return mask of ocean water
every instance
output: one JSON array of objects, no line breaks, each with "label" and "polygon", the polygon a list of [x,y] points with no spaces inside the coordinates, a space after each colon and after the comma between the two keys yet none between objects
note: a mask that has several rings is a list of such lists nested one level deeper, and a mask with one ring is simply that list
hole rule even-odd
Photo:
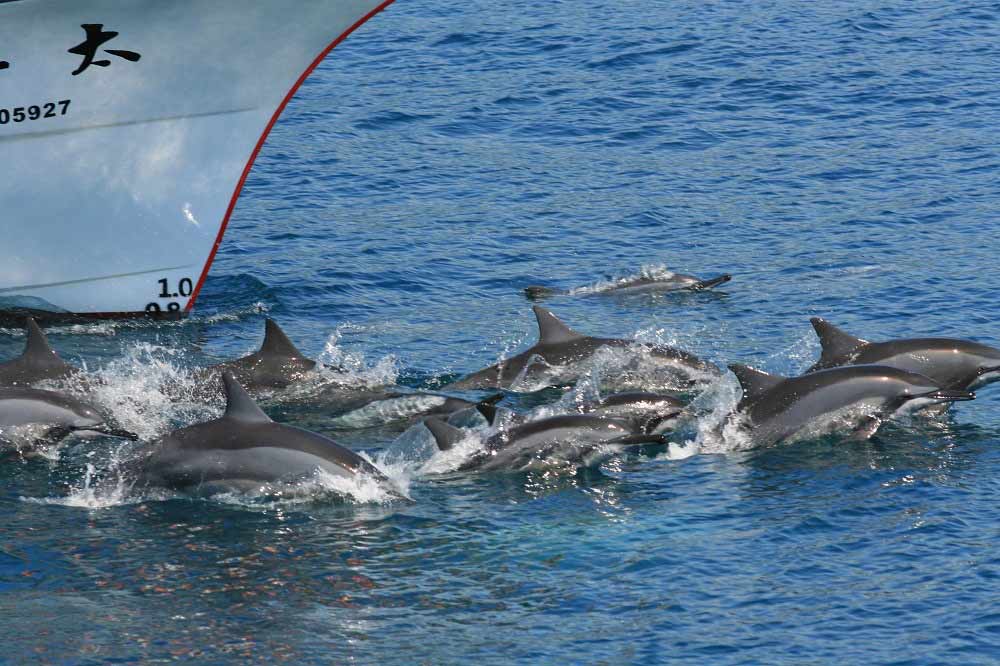
[{"label": "ocean water", "polygon": [[[304,351],[348,370],[329,385],[264,399],[274,418],[324,432],[385,464],[413,501],[391,502],[371,488],[350,488],[346,500],[321,479],[307,496],[232,496],[212,500],[131,495],[110,474],[130,450],[111,440],[73,441],[52,458],[5,462],[1,470],[0,614],[4,625],[0,663],[587,664],[994,664],[1000,662],[1000,388],[988,387],[944,417],[893,425],[868,442],[810,441],[760,450],[706,434],[736,401],[735,379],[724,376],[698,399],[707,416],[659,456],[611,459],[597,470],[567,474],[458,475],[416,458],[428,443],[420,427],[346,428],[343,414],[379,386],[433,387],[531,344],[535,328],[524,286],[587,287],[650,270],[735,276],[716,292],[679,295],[559,295],[544,304],[583,333],[674,344],[721,365],[737,361],[788,375],[805,370],[819,354],[808,319],[819,315],[866,339],[942,335],[998,344],[1000,153],[1000,5],[915,2],[460,3],[399,0],[337,48],[305,84],[272,133],[244,192],[194,316],[174,324],[105,323],[51,329],[50,341],[64,356],[104,378],[96,399],[147,440],[218,412],[222,404],[197,398],[187,369],[243,355],[258,346],[265,316],[275,317]],[[508,397],[505,404],[523,409],[559,399],[553,393]],[[20,353],[21,332],[3,331],[0,359]]]}]

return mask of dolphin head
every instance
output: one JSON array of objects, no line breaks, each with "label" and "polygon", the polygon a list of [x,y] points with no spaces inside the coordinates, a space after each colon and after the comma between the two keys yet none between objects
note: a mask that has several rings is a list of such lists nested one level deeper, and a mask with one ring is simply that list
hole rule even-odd
[{"label": "dolphin head", "polygon": [[984,365],[979,369],[977,377],[973,380],[969,386],[970,389],[977,389],[1000,380],[1000,362],[995,365]]},{"label": "dolphin head", "polygon": [[66,429],[76,435],[89,438],[103,435],[135,441],[139,439],[138,435],[130,431],[115,427],[95,408],[85,403],[81,403],[74,409],[75,413]]},{"label": "dolphin head", "polygon": [[70,421],[70,425],[74,428],[83,430],[90,427],[102,425],[105,419],[93,406],[82,404],[74,410],[74,414]]},{"label": "dolphin head", "polygon": [[896,413],[910,413],[933,405],[958,401],[966,401],[975,399],[975,393],[962,389],[951,389],[938,386],[932,379],[916,373],[904,372],[900,381],[901,386],[896,408]]}]

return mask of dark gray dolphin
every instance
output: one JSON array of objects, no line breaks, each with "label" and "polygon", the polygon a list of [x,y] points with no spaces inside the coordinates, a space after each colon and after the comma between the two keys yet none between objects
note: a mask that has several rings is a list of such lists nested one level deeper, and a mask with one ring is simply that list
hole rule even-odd
[{"label": "dark gray dolphin", "polygon": [[581,288],[569,290],[534,285],[524,288],[526,296],[530,299],[535,300],[558,295],[581,294],[620,294],[654,292],[689,291],[701,291],[710,289],[731,280],[733,276],[725,274],[709,279],[701,279],[695,276],[677,273],[673,273],[665,276],[642,276],[617,282],[606,286],[591,288]]},{"label": "dark gray dolphin", "polygon": [[[578,467],[593,466],[615,451],[632,446],[663,443],[662,436],[636,432],[630,422],[585,414],[568,414],[532,421],[495,434],[485,441],[484,447],[461,465],[456,471],[523,471],[567,465]],[[432,417],[423,421],[432,434],[439,449],[443,451],[449,450],[469,436],[469,432],[454,427],[439,417]]]},{"label": "dark gray dolphin", "polygon": [[[571,329],[546,309],[536,305],[533,310],[537,320],[539,332],[538,340],[533,346],[518,354],[474,373],[443,388],[452,390],[486,388],[508,388],[519,379],[535,379],[549,366],[565,366],[585,361],[602,347],[627,348],[637,345],[633,340],[585,336]],[[716,367],[685,351],[662,345],[648,349],[651,356],[666,364],[683,376],[719,372]],[[540,358],[545,364],[536,363]]]},{"label": "dark gray dolphin", "polygon": [[26,321],[27,340],[24,351],[21,356],[0,364],[0,385],[11,386],[28,386],[41,381],[63,379],[81,371],[64,362],[52,348],[34,319],[29,317]]},{"label": "dark gray dolphin", "polygon": [[926,376],[886,366],[863,365],[832,368],[792,378],[769,374],[743,365],[729,365],[743,387],[743,397],[736,410],[747,416],[754,440],[759,444],[770,444],[797,436],[810,438],[842,429],[847,422],[857,438],[866,439],[874,434],[883,421],[897,413],[914,411],[931,405],[975,398],[975,394],[962,390],[947,389]]},{"label": "dark gray dolphin", "polygon": [[337,477],[352,479],[364,475],[376,481],[392,495],[401,496],[392,482],[379,470],[365,459],[328,438],[310,431],[273,422],[254,402],[230,372],[223,372],[222,377],[227,397],[226,412],[221,418],[177,430],[157,441],[148,455],[137,462],[140,485],[163,487],[206,494],[224,491],[257,489],[264,484],[307,477],[319,469]]},{"label": "dark gray dolphin", "polygon": [[138,435],[110,426],[96,406],[60,392],[21,387],[0,387],[0,440],[20,446],[41,443],[53,444],[74,433],[86,436],[101,434],[136,440]]},{"label": "dark gray dolphin", "polygon": [[894,367],[928,376],[944,388],[973,390],[1000,379],[1000,350],[989,346],[967,340],[944,338],[918,338],[900,339],[881,342],[869,342],[851,335],[820,318],[811,318],[811,322],[820,340],[822,351],[820,360],[806,372],[846,365],[876,364]]},{"label": "dark gray dolphin", "polygon": [[284,388],[299,380],[316,367],[316,362],[307,358],[301,353],[272,319],[268,318],[265,324],[265,336],[261,348],[256,352],[245,357],[208,367],[209,372],[231,372],[241,384],[250,390]]}]

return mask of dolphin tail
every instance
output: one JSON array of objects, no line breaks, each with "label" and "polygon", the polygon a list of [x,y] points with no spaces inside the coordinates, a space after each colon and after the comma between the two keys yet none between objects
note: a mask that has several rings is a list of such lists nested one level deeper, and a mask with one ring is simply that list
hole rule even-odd
[{"label": "dolphin tail", "polygon": [[438,417],[431,417],[424,420],[424,424],[434,437],[436,445],[440,451],[448,451],[464,439],[466,435],[464,431],[449,424],[444,420]]},{"label": "dolphin tail", "polygon": [[565,290],[535,285],[524,288],[525,295],[530,300],[539,300],[558,295],[569,293]]},{"label": "dolphin tail", "polygon": [[475,405],[476,410],[485,418],[491,426],[495,424],[497,413],[497,409],[496,404],[500,402],[505,396],[501,393],[497,393],[482,400]]},{"label": "dolphin tail", "polygon": [[697,291],[707,290],[730,281],[733,277],[729,274],[725,274],[709,279],[700,281],[689,287],[690,290]]}]

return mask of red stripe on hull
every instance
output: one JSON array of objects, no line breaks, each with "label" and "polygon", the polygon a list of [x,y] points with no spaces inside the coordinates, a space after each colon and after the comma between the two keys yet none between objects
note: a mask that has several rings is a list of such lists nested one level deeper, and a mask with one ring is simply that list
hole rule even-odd
[{"label": "red stripe on hull", "polygon": [[193,307],[211,267],[246,180],[260,151],[270,132],[287,105],[304,82],[326,57],[331,51],[362,25],[391,4],[395,0],[385,0],[351,26],[320,53],[294,84],[275,111],[257,143],[245,167],[234,192],[217,236],[198,281],[184,311],[189,312]]}]

